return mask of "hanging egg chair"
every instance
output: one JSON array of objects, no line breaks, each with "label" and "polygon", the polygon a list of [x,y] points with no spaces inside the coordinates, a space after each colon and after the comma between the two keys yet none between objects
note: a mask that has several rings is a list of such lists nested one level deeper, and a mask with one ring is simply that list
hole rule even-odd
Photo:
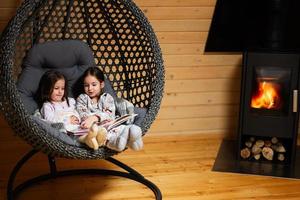
[{"label": "hanging egg chair", "polygon": [[[124,174],[107,172],[108,174],[126,177],[140,182],[146,185],[154,192],[156,199],[161,199],[160,191],[156,186],[134,170],[111,157],[118,152],[103,147],[96,151],[80,146],[67,143],[54,135],[48,133],[48,129],[39,124],[33,118],[17,87],[18,80],[26,69],[24,62],[36,46],[53,42],[68,41],[79,41],[85,44],[91,51],[93,61],[104,73],[116,96],[126,99],[134,104],[137,109],[143,109],[145,113],[140,125],[144,134],[146,133],[158,113],[163,93],[164,79],[164,70],[161,52],[157,39],[151,26],[141,10],[130,0],[25,0],[20,7],[1,35],[0,48],[0,108],[3,115],[16,134],[32,146],[33,150],[26,154],[17,164],[10,177],[7,192],[8,199],[13,199],[18,193],[32,184],[56,176],[80,173],[90,173],[90,170],[57,172],[55,164],[55,157],[62,157],[72,159],[104,159],[115,164],[129,172]],[[50,174],[44,175],[25,182],[16,187],[13,186],[15,176],[24,163],[40,150],[48,156],[50,168]],[[104,173],[100,169],[99,174]],[[45,55],[50,54],[45,51]]]}]

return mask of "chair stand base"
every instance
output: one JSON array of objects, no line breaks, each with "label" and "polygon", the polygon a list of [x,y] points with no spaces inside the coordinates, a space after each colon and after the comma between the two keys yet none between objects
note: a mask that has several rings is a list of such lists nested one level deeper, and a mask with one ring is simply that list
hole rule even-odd
[{"label": "chair stand base", "polygon": [[55,158],[48,156],[49,165],[50,169],[50,173],[38,176],[30,179],[14,187],[14,182],[17,174],[21,168],[31,157],[35,155],[39,151],[31,150],[17,163],[9,177],[7,188],[7,200],[12,200],[16,199],[19,194],[25,189],[36,184],[41,182],[59,177],[69,176],[76,175],[102,175],[115,176],[127,178],[138,182],[144,185],[153,191],[156,200],[162,200],[162,195],[159,189],[156,185],[145,178],[139,173],[130,167],[119,161],[111,157],[104,160],[106,160],[121,168],[126,171],[121,171],[102,169],[75,169],[71,170],[57,171],[56,169]]}]

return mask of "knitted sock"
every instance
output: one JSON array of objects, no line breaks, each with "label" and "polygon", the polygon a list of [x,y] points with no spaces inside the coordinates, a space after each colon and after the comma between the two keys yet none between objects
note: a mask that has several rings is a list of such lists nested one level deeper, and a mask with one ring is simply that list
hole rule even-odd
[{"label": "knitted sock", "polygon": [[129,130],[128,147],[136,151],[141,150],[143,148],[142,131],[140,127],[135,125],[131,125],[129,129]]},{"label": "knitted sock", "polygon": [[128,136],[129,132],[128,127],[125,127],[125,125],[120,134],[110,131],[107,136],[107,141],[106,145],[107,147],[116,151],[123,151],[126,147],[127,142],[128,140]]}]

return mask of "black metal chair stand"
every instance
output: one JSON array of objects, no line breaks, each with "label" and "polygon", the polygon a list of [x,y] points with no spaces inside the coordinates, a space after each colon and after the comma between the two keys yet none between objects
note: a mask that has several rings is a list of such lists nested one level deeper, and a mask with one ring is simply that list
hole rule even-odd
[{"label": "black metal chair stand", "polygon": [[159,189],[155,184],[143,177],[140,173],[123,163],[111,157],[106,158],[107,161],[121,168],[126,171],[120,171],[104,169],[77,169],[69,170],[57,171],[55,159],[54,157],[48,156],[49,165],[50,173],[41,175],[30,179],[14,187],[14,182],[17,175],[19,171],[26,162],[38,152],[37,150],[31,150],[21,159],[19,161],[16,165],[11,173],[8,181],[7,190],[7,200],[13,200],[17,198],[17,197],[23,190],[43,181],[60,177],[76,175],[105,175],[122,177],[130,179],[138,182],[144,185],[153,191],[156,200],[162,200],[162,195]]}]

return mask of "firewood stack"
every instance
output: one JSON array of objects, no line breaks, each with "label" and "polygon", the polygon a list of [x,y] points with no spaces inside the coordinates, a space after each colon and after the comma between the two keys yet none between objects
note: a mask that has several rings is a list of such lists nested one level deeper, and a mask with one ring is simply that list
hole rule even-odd
[{"label": "firewood stack", "polygon": [[257,139],[255,137],[251,137],[244,142],[244,147],[241,149],[240,154],[243,159],[250,159],[254,158],[255,160],[259,160],[263,158],[270,161],[276,160],[280,161],[284,161],[286,159],[285,157],[286,149],[282,143],[275,137],[271,138],[271,140],[267,140]]}]

